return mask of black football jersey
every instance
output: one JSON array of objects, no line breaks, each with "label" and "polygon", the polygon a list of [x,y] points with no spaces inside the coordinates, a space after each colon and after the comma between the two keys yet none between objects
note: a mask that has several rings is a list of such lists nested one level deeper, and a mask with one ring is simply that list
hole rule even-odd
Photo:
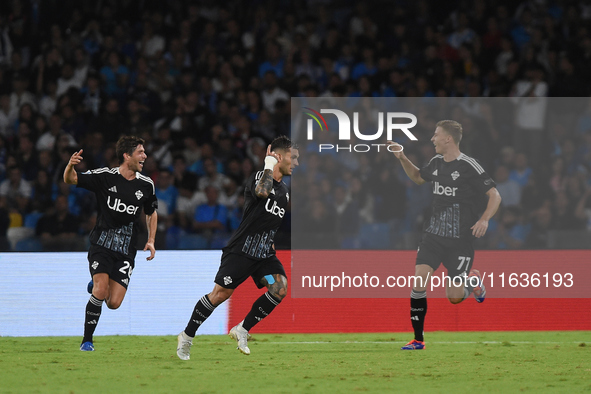
[{"label": "black football jersey", "polygon": [[255,193],[256,185],[263,175],[263,171],[259,171],[249,177],[245,187],[245,202],[243,218],[238,228],[231,238],[228,244],[222,251],[236,253],[258,260],[267,258],[275,254],[275,250],[271,247],[276,233],[282,222],[289,200],[289,190],[284,182],[273,181],[273,186],[269,196],[265,199],[258,198]]},{"label": "black football jersey", "polygon": [[77,186],[87,189],[95,193],[97,200],[97,222],[90,235],[91,244],[97,245],[122,254],[133,259],[137,253],[136,246],[142,208],[146,215],[150,215],[158,208],[158,201],[156,197],[154,183],[149,177],[136,173],[136,178],[132,180],[125,179],[120,173],[118,168],[109,168],[105,167],[78,174],[78,181]]},{"label": "black football jersey", "polygon": [[497,185],[490,177],[476,160],[462,153],[457,159],[450,162],[445,162],[442,155],[435,155],[426,166],[420,170],[420,175],[424,180],[432,182],[434,200],[433,198],[431,215],[425,223],[424,231],[447,238],[473,238],[470,228],[479,220],[485,206],[486,198],[485,193]]}]

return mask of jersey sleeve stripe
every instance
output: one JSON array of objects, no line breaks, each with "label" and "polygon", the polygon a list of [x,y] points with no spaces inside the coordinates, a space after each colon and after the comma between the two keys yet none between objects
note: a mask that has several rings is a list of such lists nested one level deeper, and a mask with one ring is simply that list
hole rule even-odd
[{"label": "jersey sleeve stripe", "polygon": [[476,170],[478,174],[480,174],[484,173],[484,169],[480,166],[476,160],[463,154],[460,157],[460,159],[467,162],[468,163]]},{"label": "jersey sleeve stripe", "polygon": [[431,162],[435,159],[439,158],[443,158],[443,156],[439,154],[436,155],[430,159],[429,163],[427,165],[431,164]]},{"label": "jersey sleeve stripe", "polygon": [[97,174],[105,172],[109,172],[111,169],[107,167],[105,167],[96,169],[90,171],[91,174]]},{"label": "jersey sleeve stripe", "polygon": [[143,180],[147,182],[152,186],[153,192],[155,195],[155,187],[154,183],[151,178],[150,178],[139,173],[137,173],[138,179]]},{"label": "jersey sleeve stripe", "polygon": [[468,160],[475,168],[479,169],[480,173],[483,173],[484,171],[484,170],[476,160],[472,158],[469,158]]},{"label": "jersey sleeve stripe", "polygon": [[262,177],[264,173],[264,171],[258,171],[255,176],[255,182],[258,182]]}]

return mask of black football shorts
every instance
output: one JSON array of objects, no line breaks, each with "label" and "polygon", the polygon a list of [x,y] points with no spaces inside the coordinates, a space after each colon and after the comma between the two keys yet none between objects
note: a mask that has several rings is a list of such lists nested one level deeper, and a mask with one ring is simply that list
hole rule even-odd
[{"label": "black football shorts", "polygon": [[234,253],[223,253],[220,266],[215,278],[214,282],[224,288],[235,289],[250,276],[259,289],[264,287],[262,279],[269,275],[277,274],[286,275],[283,265],[275,255],[262,260],[256,260]]},{"label": "black football shorts", "polygon": [[88,254],[89,268],[91,276],[98,273],[107,273],[111,279],[122,285],[127,290],[134,267],[134,260],[100,246],[95,245],[91,245]]},{"label": "black football shorts", "polygon": [[471,240],[453,239],[438,236],[428,233],[424,233],[418,249],[416,261],[416,265],[423,264],[431,266],[435,272],[442,262],[447,271],[447,275],[451,278],[468,275],[473,264],[474,254],[474,248]]}]

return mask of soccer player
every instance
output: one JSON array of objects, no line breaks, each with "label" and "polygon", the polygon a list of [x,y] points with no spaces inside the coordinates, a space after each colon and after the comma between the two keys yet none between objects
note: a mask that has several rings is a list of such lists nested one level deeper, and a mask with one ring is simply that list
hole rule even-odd
[{"label": "soccer player", "polygon": [[94,192],[97,198],[98,210],[97,222],[90,235],[90,248],[88,254],[89,268],[92,278],[91,296],[86,308],[84,331],[84,336],[80,347],[80,351],[94,351],[93,335],[100,318],[103,300],[109,309],[117,309],[124,299],[132,272],[137,251],[136,246],[142,208],[145,214],[148,231],[148,238],[143,251],[150,250],[147,260],[152,260],[156,254],[154,244],[157,226],[157,211],[158,201],[155,195],[154,183],[150,178],[140,174],[147,156],[145,152],[143,139],[133,136],[124,136],[119,139],[116,145],[116,153],[120,163],[119,167],[97,169],[78,174],[74,167],[83,160],[82,154],[83,150],[74,153],[65,169],[63,177],[66,183],[76,185]]},{"label": "soccer player", "polygon": [[288,188],[282,180],[284,176],[289,176],[298,164],[299,151],[289,138],[280,135],[267,148],[264,169],[251,175],[245,185],[245,201],[243,218],[238,228],[223,250],[220,267],[216,276],[213,290],[198,301],[186,327],[178,336],[177,356],[183,360],[189,360],[192,341],[200,325],[210,316],[214,309],[230,297],[235,289],[250,276],[259,289],[264,287],[268,290],[254,302],[252,308],[243,321],[230,330],[229,336],[237,341],[238,348],[244,355],[250,355],[250,350],[247,344],[249,330],[271,313],[287,294],[287,280],[285,271],[275,252],[273,241],[275,235],[282,222],[289,199]]},{"label": "soccer player", "polygon": [[[435,270],[443,263],[451,280],[446,280],[446,296],[452,304],[460,303],[472,293],[479,304],[485,300],[486,291],[478,270],[471,270],[474,254],[473,240],[485,236],[489,221],[500,205],[501,199],[494,182],[477,161],[461,152],[459,146],[462,136],[462,125],[452,120],[443,120],[438,122],[431,141],[434,145],[436,154],[424,168],[419,169],[407,158],[399,144],[389,141],[395,156],[399,159],[405,172],[412,181],[419,185],[429,181],[433,182],[433,198],[431,215],[425,225],[417,253],[415,271],[416,281],[411,292],[410,311],[415,338],[401,349],[404,350],[419,350],[425,348],[423,333],[424,322],[427,309],[426,288]],[[479,216],[483,201],[485,194],[488,198],[485,211]],[[452,281],[459,276],[461,280]]]}]

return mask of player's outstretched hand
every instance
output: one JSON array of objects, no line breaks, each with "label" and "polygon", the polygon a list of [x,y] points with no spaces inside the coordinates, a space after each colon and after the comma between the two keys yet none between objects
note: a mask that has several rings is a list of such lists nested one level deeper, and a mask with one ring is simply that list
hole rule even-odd
[{"label": "player's outstretched hand", "polygon": [[394,154],[396,158],[400,159],[402,157],[403,153],[403,146],[395,142],[391,141],[387,141],[388,149],[390,151]]},{"label": "player's outstretched hand", "polygon": [[281,162],[281,155],[273,151],[271,151],[271,145],[269,144],[267,149],[266,156],[271,156],[277,159],[278,162]]},{"label": "player's outstretched hand", "polygon": [[148,261],[152,260],[155,256],[155,252],[154,242],[146,242],[145,246],[143,250],[144,251],[150,250],[150,256],[146,257],[147,262]]},{"label": "player's outstretched hand", "polygon": [[83,149],[80,150],[80,151],[73,153],[70,159],[68,164],[71,166],[74,166],[80,163],[83,159],[83,157],[81,156],[83,152]]},{"label": "player's outstretched hand", "polygon": [[472,233],[476,238],[480,238],[485,235],[486,232],[488,228],[488,221],[484,220],[480,219],[482,220],[477,221],[476,224],[471,227],[472,231]]}]

